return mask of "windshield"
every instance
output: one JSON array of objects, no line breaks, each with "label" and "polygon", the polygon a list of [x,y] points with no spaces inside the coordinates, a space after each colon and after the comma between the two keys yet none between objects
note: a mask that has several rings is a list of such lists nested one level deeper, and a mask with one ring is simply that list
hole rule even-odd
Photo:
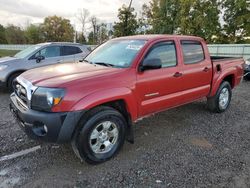
[{"label": "windshield", "polygon": [[33,45],[17,53],[14,57],[19,58],[25,58],[30,55],[36,50],[42,46],[40,45]]},{"label": "windshield", "polygon": [[90,54],[85,58],[85,61],[102,65],[108,65],[113,67],[117,67],[126,68],[130,66],[135,57],[146,42],[145,40],[112,40],[103,44],[97,48]]}]

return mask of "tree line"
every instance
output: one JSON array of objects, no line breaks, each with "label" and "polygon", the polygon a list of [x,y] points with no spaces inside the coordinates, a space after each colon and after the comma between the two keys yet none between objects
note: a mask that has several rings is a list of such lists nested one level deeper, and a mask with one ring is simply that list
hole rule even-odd
[{"label": "tree line", "polygon": [[74,30],[69,20],[65,19],[61,17],[53,16],[45,18],[43,23],[41,24],[32,24],[28,25],[25,29],[22,29],[21,27],[13,25],[9,25],[6,27],[2,27],[4,26],[0,25],[0,43],[3,44],[34,44],[47,41],[72,41],[74,36]]},{"label": "tree line", "polygon": [[91,16],[88,10],[84,9],[79,9],[76,17],[81,26],[81,31],[76,31],[68,19],[56,16],[50,16],[45,18],[43,23],[39,24],[30,24],[24,29],[14,25],[9,25],[5,27],[0,24],[0,44],[34,44],[42,42],[57,41],[74,41],[82,43],[95,44],[99,44],[110,38],[124,36],[139,34],[176,34],[193,35],[203,37],[209,43],[250,43],[250,0],[152,0],[147,4],[143,4],[139,13],[135,12],[135,8],[131,7],[132,0],[129,6],[124,5],[118,9],[118,21],[114,23],[113,29],[103,22],[95,16]]},{"label": "tree line", "polygon": [[[90,17],[88,12],[86,9],[82,9],[82,10],[78,12],[77,19],[78,17],[82,26],[82,30],[77,32],[72,25],[69,20],[62,17],[56,16],[49,16],[45,18],[43,23],[39,24],[30,24],[23,29],[21,27],[13,25],[9,25],[5,27],[0,24],[0,44],[35,44],[43,42],[49,42],[53,41],[60,42],[71,42],[75,41],[80,43],[89,44],[97,44],[101,43],[109,38],[110,33],[107,28],[106,24],[99,21],[99,19],[94,16]],[[91,27],[87,29],[90,31],[86,38],[86,23],[90,23]]]},{"label": "tree line", "polygon": [[[119,20],[114,26],[114,35],[117,36],[132,35],[140,33],[141,34],[179,34],[199,36],[205,38],[208,43],[250,43],[250,0],[151,0],[148,4],[144,4],[141,9],[139,16],[135,12],[134,8],[130,8],[124,5],[119,10],[118,16]],[[127,29],[124,28],[126,25]]]}]

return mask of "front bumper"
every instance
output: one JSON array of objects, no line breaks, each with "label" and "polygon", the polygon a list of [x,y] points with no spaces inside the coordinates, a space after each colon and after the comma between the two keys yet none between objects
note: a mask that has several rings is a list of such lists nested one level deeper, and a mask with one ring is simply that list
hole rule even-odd
[{"label": "front bumper", "polygon": [[0,85],[1,89],[2,87],[6,87],[6,83],[0,80]]},{"label": "front bumper", "polygon": [[56,113],[50,112],[43,112],[37,111],[30,109],[25,109],[17,103],[17,99],[14,93],[10,97],[11,101],[10,106],[10,110],[15,117],[16,121],[29,137],[33,139],[56,143],[61,143],[70,142],[73,135],[75,129],[80,119],[83,114],[83,111],[67,112]]}]

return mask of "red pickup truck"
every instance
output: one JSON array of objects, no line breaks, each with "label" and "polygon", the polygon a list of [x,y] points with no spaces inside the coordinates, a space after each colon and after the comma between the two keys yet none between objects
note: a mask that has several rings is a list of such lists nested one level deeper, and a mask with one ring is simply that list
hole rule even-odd
[{"label": "red pickup truck", "polygon": [[98,163],[106,161],[115,155],[122,146],[125,139],[133,143],[133,123],[145,117],[164,110],[186,104],[205,97],[207,98],[208,107],[211,111],[219,113],[225,111],[229,106],[232,94],[231,90],[240,83],[243,75],[243,68],[244,60],[240,58],[232,58],[210,57],[205,41],[200,37],[169,35],[145,35],[141,36],[132,36],[113,39],[99,46],[81,62],[74,64],[63,64],[34,69],[26,72],[19,76],[14,85],[15,91],[11,96],[10,108],[20,125],[31,138],[60,143],[70,142],[77,156],[91,163]]}]

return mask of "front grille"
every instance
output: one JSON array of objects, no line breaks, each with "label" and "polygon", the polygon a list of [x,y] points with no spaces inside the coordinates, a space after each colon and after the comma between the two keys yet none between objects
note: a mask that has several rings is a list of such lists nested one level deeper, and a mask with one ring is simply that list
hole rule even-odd
[{"label": "front grille", "polygon": [[18,102],[23,106],[27,108],[28,104],[27,92],[24,86],[23,86],[19,83],[17,81],[14,85],[14,90],[15,94],[18,99]]}]

